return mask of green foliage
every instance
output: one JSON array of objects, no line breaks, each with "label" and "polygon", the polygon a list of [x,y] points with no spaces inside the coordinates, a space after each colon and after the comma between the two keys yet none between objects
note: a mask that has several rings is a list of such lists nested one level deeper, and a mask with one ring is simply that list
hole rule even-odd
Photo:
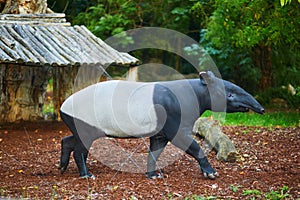
[{"label": "green foliage", "polygon": [[260,115],[252,113],[241,113],[227,114],[226,117],[225,125],[237,125],[256,126],[280,126],[284,127],[299,126],[300,124],[300,114],[296,112],[288,112],[290,113],[284,112],[278,112],[274,113],[267,113],[263,115]]},{"label": "green foliage", "polygon": [[128,29],[135,27],[135,21],[131,19],[135,19],[137,15],[138,7],[134,1],[120,0],[115,1],[107,0],[102,0],[104,1],[99,0],[97,4],[88,8],[88,10],[77,15],[73,22],[73,23],[78,24],[83,24],[87,26],[89,30],[90,30],[96,35],[105,38],[115,34],[117,34]]},{"label": "green foliage", "polygon": [[6,194],[6,192],[7,190],[3,188],[0,188],[0,198],[5,196]]},{"label": "green foliage", "polygon": [[233,192],[237,192],[239,188],[243,187],[240,185],[230,185],[230,187]]},{"label": "green foliage", "polygon": [[186,197],[185,200],[214,200],[218,198],[214,196],[210,196],[206,197],[195,195],[190,196],[192,197]]},{"label": "green foliage", "polygon": [[260,192],[261,191],[255,189],[251,190],[244,190],[243,193],[244,196],[251,196],[251,199],[261,199],[263,195],[266,199],[271,200],[279,200],[284,199],[290,196],[289,195],[288,193],[289,189],[287,186],[283,186],[283,187],[278,190],[280,191],[274,191],[268,192],[264,194]]},{"label": "green foliage", "polygon": [[129,29],[145,26],[156,26],[168,28],[186,32],[189,30],[192,20],[190,9],[193,3],[189,1],[171,0],[138,1],[118,0],[113,1],[111,0],[99,0],[95,5],[88,8],[86,12],[81,12],[73,21],[74,24],[84,24],[96,35],[104,39],[108,37]]},{"label": "green foliage", "polygon": [[[271,109],[281,110],[288,109],[286,108],[299,109],[300,107],[300,87],[296,87],[296,94],[292,95],[289,91],[287,86],[283,86],[281,87],[271,88],[263,92],[259,93],[257,97],[258,101],[265,105],[269,105]],[[274,101],[276,102],[271,102]]]},{"label": "green foliage", "polygon": [[[259,57],[256,51],[257,47],[270,45],[272,52],[272,69],[269,73],[273,78],[273,86],[279,88],[283,85],[291,84],[295,87],[300,87],[300,50],[299,46],[300,36],[298,32],[300,25],[299,14],[300,4],[295,0],[279,0],[270,2],[262,0],[257,1],[245,0],[191,0],[187,1],[175,0],[155,0],[151,1],[139,0],[130,1],[126,0],[95,0],[91,1],[77,0],[68,6],[67,13],[81,13],[73,19],[72,24],[83,24],[97,36],[103,39],[129,29],[148,26],[170,28],[181,32],[197,40],[214,59],[224,79],[229,80],[241,86],[251,93],[257,93],[262,77],[262,70],[254,59]],[[157,58],[167,65],[172,66],[181,73],[193,73],[191,66],[182,59],[165,52],[151,50],[141,51],[131,52],[141,60],[146,62],[153,58]],[[132,43],[130,36],[120,35],[124,40],[124,46]],[[293,97],[288,103],[294,105],[298,103]],[[58,4],[66,4],[65,0]],[[202,32],[198,33],[201,26]]]},{"label": "green foliage", "polygon": [[[282,7],[286,5],[291,3],[292,0],[280,0],[280,3]],[[300,3],[300,0],[297,1]]]},{"label": "green foliage", "polygon": [[296,34],[297,28],[300,24],[297,15],[300,5],[287,6],[282,8],[278,2],[271,3],[267,1],[235,0],[230,1],[216,0],[216,7],[208,24],[208,32],[206,36],[218,47],[220,47],[224,44],[229,44],[235,47],[253,47],[259,44],[271,44],[275,45],[289,41],[289,43],[299,44],[300,38],[299,34]]},{"label": "green foliage", "polygon": [[245,48],[235,48],[226,43],[221,49],[217,47],[210,41],[206,40],[205,36],[207,32],[207,29],[203,29],[201,32],[201,38],[202,38],[200,42],[209,55],[213,58],[220,70],[223,79],[229,80],[244,88],[251,93],[257,90],[258,84],[261,77],[259,68],[254,67],[249,51]]},{"label": "green foliage", "polygon": [[243,195],[247,196],[248,195],[260,195],[261,193],[261,192],[255,189],[251,190],[245,190],[243,191]]},{"label": "green foliage", "polygon": [[[260,115],[255,113],[249,112],[251,113],[227,113],[226,116],[225,121],[221,123],[224,125],[235,125],[254,126],[258,126],[271,127],[278,126],[287,127],[300,126],[300,113],[298,112],[280,112],[268,113],[268,112],[263,115]],[[213,115],[214,114],[210,111],[206,111],[202,116],[203,117],[208,117]]]},{"label": "green foliage", "polygon": [[[198,40],[200,34],[194,33],[195,29],[198,30],[199,26],[199,22],[194,22],[198,19],[192,13],[191,8],[193,4],[193,1],[170,0],[155,0],[151,1],[141,0],[137,1],[119,0],[114,1],[108,0],[99,0],[95,5],[90,7],[85,11],[77,15],[73,23],[88,26],[86,27],[97,36],[104,39],[130,29],[148,26],[155,27],[164,27],[182,32]],[[177,56],[170,56],[170,54],[152,49],[148,49],[144,50],[137,50],[131,53],[140,60],[145,63],[152,59],[161,60],[165,64],[173,67],[183,73],[191,73],[191,66],[187,67],[185,61]],[[129,35],[118,35],[123,39],[124,43],[123,46],[133,43]],[[163,40],[161,46],[165,45]]]},{"label": "green foliage", "polygon": [[281,191],[272,191],[265,194],[266,198],[266,199],[277,200],[285,199],[285,198],[289,197],[288,190],[290,189],[286,186],[284,186],[279,190]]},{"label": "green foliage", "polygon": [[71,0],[73,1],[67,0],[58,0],[60,1],[54,0],[47,0],[48,7],[52,10],[57,13],[65,13],[68,21],[72,22],[77,15],[81,12],[84,12],[87,8],[96,4],[97,2],[97,0]]},{"label": "green foliage", "polygon": [[[250,92],[257,92],[262,79],[268,75],[273,77],[273,83],[268,83],[268,86],[277,86],[286,85],[290,83],[295,86],[299,86],[300,60],[300,52],[299,47],[300,35],[296,33],[300,24],[298,12],[300,8],[300,4],[293,0],[289,5],[281,7],[280,1],[268,2],[269,1],[233,0],[224,1],[222,0],[215,0],[213,5],[210,1],[197,1],[192,8],[194,13],[205,14],[206,22],[201,24],[207,25],[201,33],[201,43],[214,59],[224,78],[232,81],[243,87]],[[264,57],[263,49],[272,51],[272,56],[269,58]],[[267,72],[262,69],[268,62],[272,67]],[[213,10],[209,10],[206,6],[208,3],[213,6]],[[292,79],[285,79],[288,72]]]}]

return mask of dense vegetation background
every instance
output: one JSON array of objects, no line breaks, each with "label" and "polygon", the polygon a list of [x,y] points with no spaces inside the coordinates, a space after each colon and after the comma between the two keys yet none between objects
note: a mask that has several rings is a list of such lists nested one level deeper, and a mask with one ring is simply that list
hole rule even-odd
[{"label": "dense vegetation background", "polygon": [[[113,35],[129,29],[149,26],[173,29],[188,35],[201,44],[213,58],[223,77],[236,83],[252,93],[256,94],[261,102],[266,105],[277,99],[284,100],[284,106],[298,109],[300,105],[300,38],[300,3],[296,0],[260,0],[256,1],[248,0],[190,0],[186,1],[176,0],[155,0],[151,1],[141,0],[48,0],[48,6],[56,12],[62,12],[66,13],[69,21],[73,24],[83,24],[97,36],[104,40]],[[152,50],[151,57],[142,50],[131,53],[145,62],[155,56],[163,63],[173,67],[180,72],[185,74],[194,73],[194,69],[182,59],[168,52],[159,52],[159,50]]]}]

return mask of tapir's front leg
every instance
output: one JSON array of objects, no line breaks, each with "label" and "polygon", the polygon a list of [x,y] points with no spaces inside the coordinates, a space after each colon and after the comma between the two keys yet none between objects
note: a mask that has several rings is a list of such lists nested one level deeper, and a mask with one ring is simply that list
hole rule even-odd
[{"label": "tapir's front leg", "polygon": [[207,177],[211,179],[214,179],[220,175],[211,167],[211,166],[207,158],[204,154],[204,153],[195,140],[194,139],[192,143],[190,146],[185,152],[192,156],[198,161],[203,174],[205,178]]},{"label": "tapir's front leg", "polygon": [[215,179],[219,175],[211,166],[207,159],[207,158],[202,150],[197,143],[192,137],[192,133],[190,131],[186,132],[187,131],[183,132],[179,132],[173,139],[171,143],[183,150],[197,160],[199,164],[203,174],[205,178],[207,177],[211,179]]}]

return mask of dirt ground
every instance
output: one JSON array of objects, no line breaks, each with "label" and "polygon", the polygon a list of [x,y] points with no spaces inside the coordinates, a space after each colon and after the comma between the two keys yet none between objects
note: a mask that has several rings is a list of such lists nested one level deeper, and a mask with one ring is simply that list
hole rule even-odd
[{"label": "dirt ground", "polygon": [[[216,180],[208,180],[204,179],[195,160],[184,154],[177,154],[179,150],[171,147],[162,158],[169,159],[176,158],[172,164],[171,160],[164,168],[164,179],[148,180],[143,173],[131,166],[130,162],[136,167],[139,160],[134,160],[134,154],[147,155],[147,145],[145,140],[139,139],[114,140],[114,143],[119,145],[129,153],[125,160],[111,162],[112,158],[118,157],[118,153],[114,151],[112,143],[105,144],[105,138],[100,145],[91,147],[94,153],[90,154],[87,165],[92,173],[96,176],[96,180],[88,179],[79,179],[77,169],[72,157],[68,170],[62,176],[58,171],[57,166],[60,155],[60,142],[62,138],[70,133],[64,124],[56,122],[41,122],[39,123],[21,123],[12,125],[2,126],[0,132],[0,198],[56,199],[170,199],[182,199],[196,195],[207,197],[215,196],[219,199],[249,199],[254,196],[258,199],[264,199],[265,194],[272,191],[279,191],[284,186],[288,186],[289,199],[295,199],[300,198],[300,153],[299,149],[300,139],[300,127],[287,128],[277,127],[272,128],[258,127],[229,126],[223,127],[223,131],[231,138],[239,152],[243,156],[242,161],[233,163],[222,162],[215,158],[216,154],[213,150],[209,152],[208,157],[211,164],[219,173],[220,177]],[[245,197],[245,191],[254,191],[254,189],[259,190],[261,195],[250,194]]]}]

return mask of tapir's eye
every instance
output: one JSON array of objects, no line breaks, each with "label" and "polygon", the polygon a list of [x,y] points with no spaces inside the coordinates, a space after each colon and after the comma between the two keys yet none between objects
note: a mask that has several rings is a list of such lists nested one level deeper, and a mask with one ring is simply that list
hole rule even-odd
[{"label": "tapir's eye", "polygon": [[231,98],[234,96],[230,93],[229,92],[228,97],[232,97]]}]

